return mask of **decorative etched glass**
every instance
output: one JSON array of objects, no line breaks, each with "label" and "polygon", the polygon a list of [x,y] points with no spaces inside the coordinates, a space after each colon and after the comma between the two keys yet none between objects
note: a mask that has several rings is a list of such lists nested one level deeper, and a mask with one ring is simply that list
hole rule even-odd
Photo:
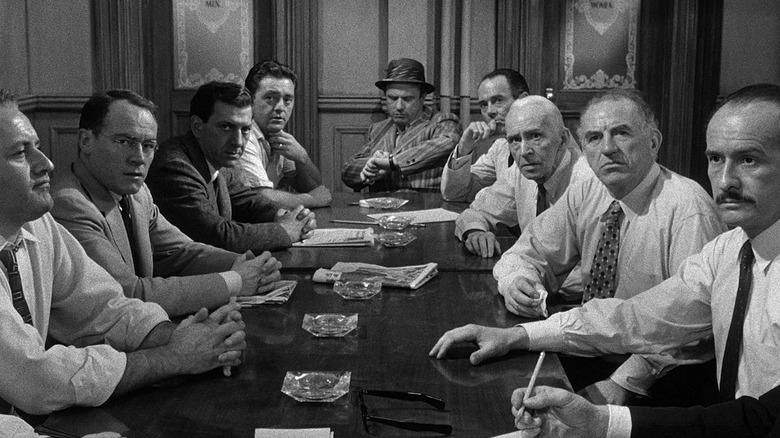
[{"label": "decorative etched glass", "polygon": [[572,90],[587,89],[626,88],[631,89],[636,88],[637,31],[640,5],[640,0],[567,0],[565,22],[564,89]]},{"label": "decorative etched glass", "polygon": [[175,89],[196,88],[203,84],[213,80],[241,83],[251,67],[253,60],[253,4],[251,0],[174,0],[173,4]]}]

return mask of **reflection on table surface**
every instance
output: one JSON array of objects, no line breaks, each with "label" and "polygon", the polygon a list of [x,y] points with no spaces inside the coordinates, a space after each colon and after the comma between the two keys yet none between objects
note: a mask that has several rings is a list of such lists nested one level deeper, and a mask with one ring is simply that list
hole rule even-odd
[{"label": "reflection on table surface", "polygon": [[[372,415],[431,423],[451,424],[454,437],[485,437],[513,431],[509,400],[512,389],[528,384],[538,353],[516,353],[496,361],[476,367],[470,366],[467,356],[474,348],[459,348],[454,358],[440,361],[428,358],[427,353],[441,334],[450,328],[471,322],[495,326],[510,326],[523,321],[506,311],[490,273],[443,273],[417,291],[386,288],[378,295],[367,301],[348,301],[337,296],[328,284],[313,284],[307,274],[286,274],[285,278],[298,280],[299,284],[289,301],[281,306],[266,305],[243,311],[249,346],[243,364],[228,379],[218,370],[203,375],[178,379],[112,399],[101,408],[73,408],[50,416],[46,425],[68,430],[77,425],[95,430],[116,430],[128,437],[251,437],[257,427],[332,427],[337,437],[372,436],[441,436],[428,432],[411,432],[389,426],[369,423],[370,431],[365,430],[354,389],[359,388],[422,392],[446,400],[445,411],[439,411],[424,404],[367,396],[365,402]],[[352,371],[351,393],[331,403],[300,403],[279,392],[286,372],[307,370]],[[358,328],[343,338],[316,338],[301,328],[305,313],[355,313],[359,315]],[[569,387],[556,356],[550,355],[544,364],[538,382],[561,387]]]},{"label": "reflection on table surface", "polygon": [[[415,234],[417,239],[405,247],[387,248],[378,243],[371,247],[345,248],[294,248],[273,253],[275,257],[282,262],[284,271],[306,271],[323,267],[329,268],[337,262],[359,262],[391,266],[401,266],[432,262],[438,263],[440,271],[453,271],[490,272],[498,258],[485,259],[469,253],[455,236],[455,222],[428,223],[425,228],[411,228],[407,230]],[[405,211],[440,208],[461,213],[469,204],[445,202],[439,193],[424,193],[409,191],[399,191],[385,194],[334,193],[332,207],[315,209],[318,226],[322,228],[365,228],[371,225],[332,224],[332,219],[367,221],[372,221],[365,215],[378,213],[401,214]],[[364,208],[353,204],[363,198],[379,197],[388,196],[410,200],[407,204],[396,210],[384,210]],[[508,249],[516,239],[510,235],[498,236],[502,249]]]}]

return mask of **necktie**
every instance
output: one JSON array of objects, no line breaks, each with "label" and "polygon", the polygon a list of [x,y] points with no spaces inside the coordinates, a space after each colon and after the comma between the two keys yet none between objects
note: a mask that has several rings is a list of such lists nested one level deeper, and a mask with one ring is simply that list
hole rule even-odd
[{"label": "necktie", "polygon": [[549,207],[547,200],[547,195],[546,190],[543,184],[537,184],[538,189],[537,198],[536,211],[536,215],[539,216],[543,212]]},{"label": "necktie", "polygon": [[613,201],[608,210],[602,217],[605,223],[594,256],[590,272],[591,280],[585,287],[583,295],[583,304],[593,298],[608,298],[614,296],[616,288],[616,276],[620,237],[620,225],[623,215],[622,209],[617,201]]},{"label": "necktie", "polygon": [[136,275],[140,275],[139,271],[140,257],[137,247],[133,221],[133,209],[129,195],[123,195],[119,204],[122,217],[131,250],[133,261],[133,265]]},{"label": "necktie", "polygon": [[725,347],[721,370],[720,383],[720,401],[727,401],[734,400],[739,360],[741,349],[744,319],[752,282],[752,268],[754,256],[749,239],[741,248],[739,256],[740,264],[738,286],[732,318]]},{"label": "necktie", "polygon": [[0,253],[0,258],[8,274],[8,280],[12,296],[12,302],[14,307],[20,315],[25,323],[32,325],[32,317],[28,306],[24,297],[22,285],[17,262],[16,253],[18,246],[7,245]]}]

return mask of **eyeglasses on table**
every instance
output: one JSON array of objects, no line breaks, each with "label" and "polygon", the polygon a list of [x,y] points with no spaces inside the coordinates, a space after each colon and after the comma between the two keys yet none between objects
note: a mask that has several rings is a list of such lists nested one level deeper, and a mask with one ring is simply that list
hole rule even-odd
[{"label": "eyeglasses on table", "polygon": [[413,431],[426,431],[439,433],[445,435],[450,435],[452,432],[452,426],[448,424],[440,424],[410,421],[393,419],[379,416],[369,415],[367,407],[365,403],[365,396],[372,396],[425,403],[439,410],[444,410],[446,401],[426,394],[415,392],[377,390],[358,388],[356,390],[364,427],[367,432],[369,429],[368,423],[373,422]]}]

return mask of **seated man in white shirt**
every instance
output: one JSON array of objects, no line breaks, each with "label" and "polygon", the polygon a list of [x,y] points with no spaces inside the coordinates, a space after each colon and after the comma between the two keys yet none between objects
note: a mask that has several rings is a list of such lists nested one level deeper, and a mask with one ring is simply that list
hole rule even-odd
[{"label": "seated man in white shirt", "polygon": [[[714,339],[720,401],[728,402],[738,397],[768,397],[780,382],[780,296],[777,292],[780,270],[780,148],[780,85],[758,84],[741,89],[726,98],[716,110],[707,127],[708,173],[719,214],[731,230],[719,235],[683,263],[675,275],[656,286],[628,300],[606,299],[589,301],[583,307],[554,315],[546,320],[503,329],[470,325],[448,331],[433,348],[432,355],[442,358],[453,344],[460,342],[476,343],[480,348],[470,356],[473,364],[517,349],[560,351],[589,355],[616,353],[681,353],[680,347],[710,337]],[[571,436],[598,436],[592,432],[615,427],[608,434],[615,437],[646,436],[630,428],[638,419],[644,427],[653,427],[645,421],[649,413],[611,406],[608,413],[569,425]],[[540,409],[563,400],[563,405],[549,411],[576,409],[584,405],[560,393],[528,408]],[[538,430],[540,422],[529,417],[520,417],[517,426]],[[746,430],[730,433],[724,429],[714,436],[749,436]],[[676,356],[681,360],[695,360],[699,358]],[[551,418],[542,414],[541,425]]]},{"label": "seated man in white shirt", "polygon": [[[169,321],[165,312],[156,304],[125,297],[121,286],[102,268],[89,258],[74,237],[55,221],[49,213],[53,203],[49,190],[53,165],[39,149],[40,141],[28,118],[20,112],[12,94],[0,89],[0,241],[2,268],[0,279],[0,376],[0,410],[7,414],[11,405],[30,414],[45,414],[75,405],[96,406],[103,404],[108,398],[177,374],[197,374],[219,367],[240,364],[240,353],[246,346],[243,320],[236,304],[223,306],[209,315],[204,307],[177,325]],[[53,340],[59,343],[46,347]]]},{"label": "seated man in white shirt", "polygon": [[[514,161],[505,138],[505,118],[515,100],[528,96],[529,90],[525,78],[518,72],[512,69],[497,69],[487,74],[482,78],[477,91],[479,107],[484,120],[471,122],[463,133],[458,144],[449,157],[442,174],[441,190],[443,198],[447,201],[471,202],[479,190],[492,184],[511,168]],[[480,146],[485,143],[490,145],[488,151],[479,155]]]},{"label": "seated man in white shirt", "polygon": [[294,136],[284,130],[294,108],[297,77],[289,67],[274,61],[264,61],[255,65],[248,74],[245,81],[245,86],[254,97],[252,130],[243,153],[237,166],[230,170],[245,187],[255,188],[261,191],[265,197],[286,208],[294,208],[300,205],[307,207],[321,207],[329,205],[331,201],[331,194],[328,188],[323,185],[320,171],[312,161],[307,152]]},{"label": "seated man in white shirt", "polygon": [[[463,241],[467,250],[482,257],[491,257],[501,254],[501,249],[494,233],[498,224],[524,229],[532,220],[560,198],[569,185],[594,176],[585,159],[581,159],[579,151],[564,123],[560,112],[552,102],[542,96],[529,96],[513,102],[506,118],[506,139],[490,148],[506,147],[515,164],[507,171],[498,173],[498,180],[492,185],[481,190],[468,209],[464,210],[456,220],[455,235]],[[578,277],[574,281],[578,287]]]},{"label": "seated man in white shirt", "polygon": [[[547,292],[555,295],[563,281],[579,264],[583,301],[609,297],[628,299],[672,276],[687,257],[700,251],[706,243],[725,229],[717,214],[713,200],[696,182],[675,173],[655,163],[662,140],[652,110],[638,94],[616,89],[592,100],[582,114],[579,132],[584,154],[595,175],[569,187],[558,201],[524,228],[518,242],[504,253],[493,272],[508,310],[521,316],[536,318],[546,315]],[[650,387],[661,377],[673,369],[677,362],[667,356],[635,356],[591,359],[568,358],[562,361],[575,390],[583,389],[594,400],[604,399],[623,404],[638,394],[648,396]],[[658,396],[666,398],[681,397],[672,386]],[[691,369],[682,369],[674,373],[686,373]]]}]

